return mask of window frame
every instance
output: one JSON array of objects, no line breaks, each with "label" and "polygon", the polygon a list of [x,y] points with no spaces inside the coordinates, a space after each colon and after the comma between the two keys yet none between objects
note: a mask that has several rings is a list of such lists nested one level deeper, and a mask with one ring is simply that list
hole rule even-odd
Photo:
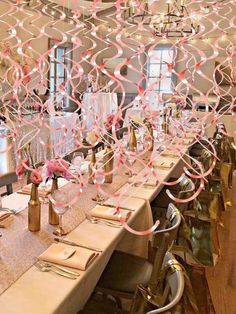
[{"label": "window frame", "polygon": [[[161,57],[159,61],[154,62],[150,62],[150,60],[154,57],[148,57],[147,60],[147,65],[146,70],[147,74],[147,78],[146,87],[150,79],[160,79],[162,74],[161,73],[162,68],[164,64],[163,61],[163,53],[161,53]],[[170,78],[171,80],[171,85],[169,90],[165,90],[161,89],[161,82],[164,80],[162,80],[158,83],[157,88],[151,90],[157,93],[162,94],[166,93],[173,94],[174,92],[174,87],[176,84],[176,75],[173,73],[168,73],[166,77],[164,78]],[[155,51],[159,50],[163,51],[167,51],[172,50],[173,52],[173,59],[171,60],[176,60],[177,56],[177,54],[176,49],[168,45],[158,45],[157,47],[152,50]],[[160,65],[159,69],[160,71],[160,75],[158,76],[150,76],[150,66],[154,64],[154,65]]]},{"label": "window frame", "polygon": [[[54,101],[57,101],[56,97],[56,93],[58,93],[57,87],[58,89],[59,84],[56,84],[57,80],[59,81],[61,78],[65,83],[67,80],[67,73],[66,69],[70,68],[69,69],[68,71],[72,70],[73,63],[72,65],[73,55],[73,44],[69,42],[63,44],[58,46],[54,49],[53,58],[51,57],[52,51],[48,56],[49,67],[48,76],[48,83],[49,95],[51,99],[52,97]],[[64,58],[63,62],[59,60],[58,55],[58,51],[60,50],[63,49],[63,51],[62,55],[66,55],[69,51],[69,56]],[[51,49],[54,45],[57,40],[55,39],[49,38],[48,41],[48,49]],[[61,63],[58,62],[62,62],[65,67],[62,66],[64,71],[63,76],[61,75],[58,76],[58,67]],[[63,101],[63,107],[68,107],[69,105],[69,101],[68,97],[66,97],[62,96],[61,98]],[[67,83],[67,90],[69,95],[71,95],[72,89],[71,84]],[[51,64],[54,64],[54,68],[53,75],[51,75]],[[51,85],[52,79],[54,79],[54,83],[52,87]]]}]

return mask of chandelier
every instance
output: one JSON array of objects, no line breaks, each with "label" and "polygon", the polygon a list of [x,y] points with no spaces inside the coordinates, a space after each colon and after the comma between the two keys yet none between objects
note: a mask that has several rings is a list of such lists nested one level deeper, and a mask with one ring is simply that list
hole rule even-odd
[{"label": "chandelier", "polygon": [[147,1],[143,2],[138,3],[136,0],[131,0],[124,11],[124,17],[127,22],[134,25],[148,26],[154,34],[158,37],[168,38],[173,37],[187,37],[198,33],[200,29],[199,20],[201,17],[195,14],[191,16],[188,11],[186,5],[186,0],[169,0],[165,1],[165,10],[161,13],[154,14],[153,9],[150,9]]}]

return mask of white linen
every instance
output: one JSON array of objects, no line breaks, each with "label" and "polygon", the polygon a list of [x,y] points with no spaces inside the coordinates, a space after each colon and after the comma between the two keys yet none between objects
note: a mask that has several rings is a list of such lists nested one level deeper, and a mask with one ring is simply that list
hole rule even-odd
[{"label": "white linen", "polygon": [[[136,236],[129,233],[123,227],[119,228],[115,228],[101,224],[93,224],[85,219],[81,224],[66,237],[67,240],[74,241],[102,249],[103,253],[90,265],[86,271],[81,271],[81,276],[76,280],[70,280],[51,273],[42,273],[33,266],[25,273],[6,291],[0,297],[0,306],[2,313],[15,314],[74,314],[78,312],[86,302],[93,290],[113,251],[117,248],[130,253],[144,256],[148,252],[143,252],[143,248],[147,249],[147,242],[150,237]],[[119,205],[127,207],[134,210],[128,221],[128,225],[139,231],[148,229],[153,225],[150,205],[150,201],[160,192],[162,186],[160,183],[155,187],[131,187],[127,184],[115,193],[118,198],[123,191],[122,201]],[[166,158],[160,157],[158,159],[169,160],[175,163],[171,169],[159,169],[158,174],[162,180],[167,180],[174,171],[183,171],[183,163],[188,161],[169,157]],[[110,204],[117,204],[117,199],[112,198],[105,203]],[[187,152],[188,148],[184,146],[183,151]]]},{"label": "white linen", "polygon": [[83,119],[85,120],[85,124],[86,128],[92,130],[92,126],[96,114],[100,122],[100,126],[102,127],[104,122],[106,119],[107,115],[117,112],[118,106],[117,94],[115,93],[105,93],[101,92],[95,93],[91,93],[85,92],[87,93],[84,93],[83,101],[84,107],[84,114]]}]

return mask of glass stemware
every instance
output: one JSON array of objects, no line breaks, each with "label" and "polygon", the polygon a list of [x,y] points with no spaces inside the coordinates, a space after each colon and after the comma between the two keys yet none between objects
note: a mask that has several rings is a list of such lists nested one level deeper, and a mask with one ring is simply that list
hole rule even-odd
[{"label": "glass stemware", "polygon": [[54,231],[53,234],[62,237],[60,236],[65,236],[68,232],[65,231],[62,226],[62,217],[69,207],[68,202],[69,202],[68,197],[68,193],[62,191],[56,190],[52,193],[53,203],[53,209],[55,212],[59,217],[59,228]]},{"label": "glass stemware", "polygon": [[97,190],[97,194],[92,200],[96,202],[103,202],[105,200],[102,195],[101,196],[99,192],[99,188],[103,183],[104,185],[105,179],[105,175],[102,163],[95,165],[97,166],[96,169],[93,170],[93,181],[97,186],[98,184]]},{"label": "glass stemware", "polygon": [[73,154],[72,161],[73,166],[74,166],[79,169],[84,160],[84,154],[81,152],[76,152]]},{"label": "glass stemware", "polygon": [[26,176],[27,175],[23,174],[18,176],[18,181],[20,185],[20,186],[21,191],[24,186],[26,177]]},{"label": "glass stemware", "polygon": [[131,168],[130,169],[128,173],[129,176],[131,177],[137,173],[134,173],[132,167],[136,161],[136,151],[133,150],[128,148],[125,153],[126,155],[126,159]]}]

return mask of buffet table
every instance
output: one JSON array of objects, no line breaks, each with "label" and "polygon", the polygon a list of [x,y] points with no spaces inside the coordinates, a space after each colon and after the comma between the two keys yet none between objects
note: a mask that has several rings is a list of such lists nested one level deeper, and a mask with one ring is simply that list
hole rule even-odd
[{"label": "buffet table", "polygon": [[[69,209],[64,216],[64,225],[73,230],[66,236],[67,240],[74,241],[102,249],[102,252],[85,271],[79,271],[80,277],[74,281],[52,273],[42,272],[33,265],[40,254],[52,244],[54,228],[47,223],[47,209],[42,207],[42,216],[41,231],[37,233],[30,233],[27,228],[27,203],[30,196],[15,193],[3,199],[3,206],[11,208],[20,206],[25,209],[18,214],[6,220],[5,228],[1,230],[3,236],[0,240],[1,248],[0,271],[1,275],[0,290],[0,305],[1,313],[12,314],[75,314],[83,307],[91,294],[113,251],[117,249],[141,256],[147,256],[147,243],[151,236],[139,236],[131,234],[122,227],[116,228],[100,224],[93,224],[85,216],[94,208],[95,204],[91,199],[97,194],[94,185],[88,185],[73,208]],[[120,173],[115,175],[113,183],[102,188],[112,196],[104,204],[116,205],[116,198],[114,198],[114,191],[117,195],[122,194],[120,205],[125,207],[132,213],[127,223],[133,228],[140,231],[148,229],[153,225],[150,202],[160,191],[163,185],[159,182],[155,187],[135,186],[127,182],[127,178],[124,174],[125,169],[121,168]],[[189,145],[183,145],[178,157],[159,156],[157,160],[172,163],[169,168],[158,170],[158,176],[166,182],[173,173],[182,172],[183,165],[187,165],[189,161],[186,157]],[[144,175],[148,169],[143,167],[143,163],[137,161],[134,166],[134,170]],[[73,190],[78,188],[76,184],[69,183],[62,188],[73,194]],[[153,151],[153,159],[157,158],[157,152]]]},{"label": "buffet table", "polygon": [[24,147],[24,145],[30,142],[31,144],[31,153],[34,163],[39,163],[57,156],[63,157],[72,151],[76,148],[72,135],[72,129],[78,124],[78,115],[75,113],[65,113],[61,116],[45,116],[39,122],[39,115],[37,114],[28,115],[23,117],[23,121],[22,125],[17,125],[17,120],[6,126],[1,126],[0,134],[1,138],[0,145],[0,151],[5,151],[12,140],[14,133],[16,134],[14,146],[9,152],[4,153],[0,153],[0,161],[1,165],[0,170],[0,175],[14,170],[15,166],[15,158],[17,149]]},{"label": "buffet table", "polygon": [[101,92],[93,93],[85,92],[83,98],[83,118],[85,122],[85,126],[87,130],[91,129],[95,120],[99,122],[97,123],[102,127],[104,122],[106,119],[107,115],[117,112],[118,106],[117,94],[115,93],[109,93]]}]

